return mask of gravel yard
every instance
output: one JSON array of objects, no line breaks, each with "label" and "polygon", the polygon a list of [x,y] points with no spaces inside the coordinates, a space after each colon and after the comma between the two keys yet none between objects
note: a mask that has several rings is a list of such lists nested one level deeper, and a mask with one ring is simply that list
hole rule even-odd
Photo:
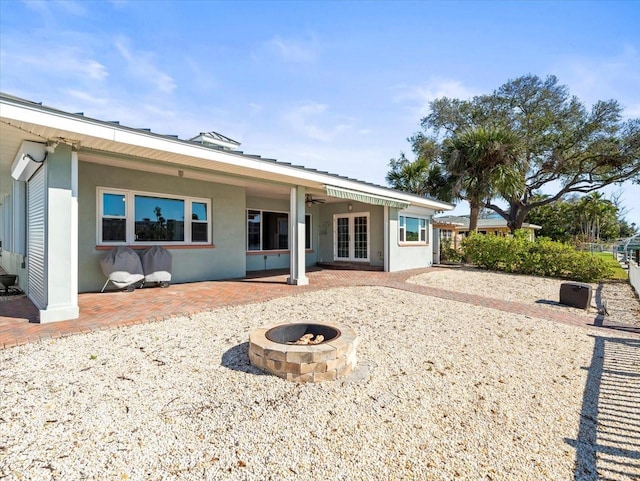
[{"label": "gravel yard", "polygon": [[[158,322],[20,346],[0,351],[0,480],[67,480],[102,479],[155,480],[398,480],[402,479],[557,480],[637,479],[640,475],[640,339],[636,336],[595,331],[382,287],[350,287],[320,291]],[[300,385],[261,373],[248,364],[247,336],[254,327],[286,321],[319,322],[330,319],[354,327],[360,337],[358,373],[342,381]],[[497,277],[489,293],[507,292],[508,281]],[[526,297],[533,301],[551,290]],[[425,283],[434,272],[415,281]]]},{"label": "gravel yard", "polygon": [[560,311],[567,311],[593,319],[598,313],[598,309],[606,305],[609,320],[640,327],[640,304],[629,283],[619,282],[607,282],[591,284],[592,288],[591,306],[587,311],[558,304],[561,284],[568,281],[559,279],[507,274],[471,268],[443,268],[437,271],[423,274],[410,278],[408,282],[504,300],[538,305]]}]

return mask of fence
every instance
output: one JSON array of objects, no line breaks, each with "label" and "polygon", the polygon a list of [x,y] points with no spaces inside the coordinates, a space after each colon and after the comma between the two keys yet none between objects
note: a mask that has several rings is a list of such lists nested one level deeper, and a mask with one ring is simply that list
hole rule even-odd
[{"label": "fence", "polygon": [[640,296],[640,265],[636,262],[630,260],[628,266],[629,264],[629,279],[631,284],[635,290],[637,295]]}]

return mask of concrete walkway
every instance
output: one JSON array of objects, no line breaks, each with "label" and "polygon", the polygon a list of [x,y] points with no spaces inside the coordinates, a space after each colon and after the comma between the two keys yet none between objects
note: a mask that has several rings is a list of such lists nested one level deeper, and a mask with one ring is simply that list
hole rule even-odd
[{"label": "concrete walkway", "polygon": [[323,289],[352,286],[382,286],[504,311],[608,332],[612,330],[623,331],[634,337],[640,337],[640,330],[634,327],[609,323],[599,316],[591,319],[568,312],[559,311],[540,306],[501,300],[408,283],[407,278],[439,268],[431,268],[391,273],[366,271],[316,270],[307,273],[311,283],[307,286],[291,286],[285,283],[289,272],[269,271],[238,280],[202,282],[172,285],[167,288],[150,288],[138,289],[131,293],[121,291],[79,294],[80,318],[75,320],[46,324],[38,324],[38,311],[27,298],[0,301],[0,349],[50,339],[59,338],[82,333],[156,321],[173,317],[190,315],[227,306],[260,302],[280,297],[290,296]]}]

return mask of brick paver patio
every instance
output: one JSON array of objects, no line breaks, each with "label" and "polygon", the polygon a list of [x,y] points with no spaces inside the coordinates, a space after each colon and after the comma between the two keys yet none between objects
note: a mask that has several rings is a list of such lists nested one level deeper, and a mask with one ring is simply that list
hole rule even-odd
[{"label": "brick paver patio", "polygon": [[311,283],[307,286],[291,286],[285,283],[289,273],[272,271],[239,280],[215,281],[171,285],[167,288],[150,288],[138,289],[131,293],[121,292],[89,293],[79,294],[80,318],[74,320],[45,324],[37,323],[38,311],[27,298],[0,301],[0,349],[42,340],[63,337],[87,332],[155,321],[173,317],[189,315],[226,306],[266,301],[278,297],[289,296],[322,289],[350,286],[382,286],[416,293],[500,310],[600,330],[616,330],[640,337],[640,329],[608,322],[599,316],[592,319],[569,312],[563,312],[539,306],[501,300],[408,283],[406,281],[409,277],[438,268],[432,268],[390,273],[369,271],[315,270],[307,273]]}]

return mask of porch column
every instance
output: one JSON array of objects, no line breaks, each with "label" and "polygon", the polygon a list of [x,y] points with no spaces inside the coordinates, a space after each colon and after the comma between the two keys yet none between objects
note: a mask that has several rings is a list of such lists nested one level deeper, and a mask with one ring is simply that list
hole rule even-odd
[{"label": "porch column", "polygon": [[310,280],[306,277],[305,266],[305,187],[297,186],[290,189],[289,239],[290,265],[290,277],[287,279],[287,283],[293,285],[308,285]]},{"label": "porch column", "polygon": [[384,272],[390,272],[390,219],[390,215],[389,206],[385,205],[383,208],[384,222],[383,252],[384,253],[383,266]]}]

